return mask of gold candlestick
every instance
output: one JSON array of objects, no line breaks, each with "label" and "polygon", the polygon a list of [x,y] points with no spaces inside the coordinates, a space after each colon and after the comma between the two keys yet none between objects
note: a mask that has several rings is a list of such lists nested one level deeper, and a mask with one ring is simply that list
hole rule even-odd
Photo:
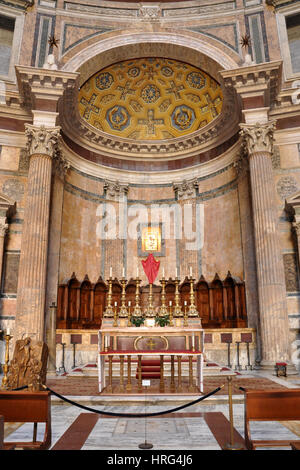
[{"label": "gold candlestick", "polygon": [[165,303],[166,299],[165,290],[166,281],[164,276],[160,282],[162,284],[161,301],[161,305],[159,310],[159,314],[160,316],[164,316],[168,314],[168,311]]},{"label": "gold candlestick", "polygon": [[131,315],[130,304],[128,301],[128,321],[127,326],[130,327],[132,326],[131,319]]},{"label": "gold candlestick", "polygon": [[149,285],[149,288],[148,305],[146,308],[145,311],[145,316],[148,317],[154,317],[155,315],[155,311],[152,303],[153,299],[153,293],[152,289],[153,285],[151,282]]},{"label": "gold candlestick", "polygon": [[187,327],[188,325],[188,318],[187,311],[187,307],[185,304],[184,309],[184,327]]},{"label": "gold candlestick", "polygon": [[9,362],[9,343],[13,336],[9,335],[11,334],[5,334],[4,337],[6,343],[5,352],[5,363],[3,367],[3,369],[4,375],[2,380],[2,384],[1,388],[5,390],[7,390],[9,389],[8,382]]},{"label": "gold candlestick", "polygon": [[114,313],[112,305],[112,277],[110,276],[109,280],[108,278],[108,282],[109,288],[107,298],[107,304],[106,308],[104,312],[104,317],[113,317],[114,315]]},{"label": "gold candlestick", "polygon": [[176,275],[175,282],[175,299],[174,316],[177,317],[182,317],[183,315],[183,313],[180,304],[179,284],[180,281],[178,277]]},{"label": "gold candlestick", "polygon": [[195,305],[194,286],[194,280],[191,276],[190,279],[190,304],[188,314],[188,316],[193,317],[194,317],[198,316],[198,312],[196,307]]},{"label": "gold candlestick", "polygon": [[121,280],[122,288],[121,301],[121,305],[119,313],[119,317],[123,318],[128,316],[128,311],[126,305],[126,293],[125,289],[127,280],[123,277]]},{"label": "gold candlestick", "polygon": [[139,303],[140,299],[140,291],[139,286],[141,281],[142,280],[137,277],[136,280],[136,286],[135,301],[135,305],[133,311],[133,316],[140,317],[142,316],[142,310]]},{"label": "gold candlestick", "polygon": [[115,304],[114,313],[114,320],[113,327],[117,327],[118,325],[118,316],[117,311],[117,307]]},{"label": "gold candlestick", "polygon": [[169,312],[169,316],[170,326],[174,326],[173,315],[172,309],[172,305],[170,301]]}]

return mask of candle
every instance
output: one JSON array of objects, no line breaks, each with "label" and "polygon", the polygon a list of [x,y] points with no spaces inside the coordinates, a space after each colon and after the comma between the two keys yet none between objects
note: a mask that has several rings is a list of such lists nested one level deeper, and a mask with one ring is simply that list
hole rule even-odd
[{"label": "candle", "polygon": [[193,332],[192,337],[192,347],[194,350],[195,344],[195,337]]},{"label": "candle", "polygon": [[176,266],[176,279],[178,276],[178,270]]},{"label": "candle", "polygon": [[190,267],[190,278],[192,278],[192,267]]},{"label": "candle", "polygon": [[124,279],[125,275],[125,269],[123,266],[122,276]]},{"label": "candle", "polygon": [[165,271],[163,267],[163,279],[165,276]]},{"label": "candle", "polygon": [[131,301],[128,301],[128,305],[130,308],[131,304]]},{"label": "candle", "polygon": [[139,269],[137,266],[136,275],[137,279],[139,276]]},{"label": "candle", "polygon": [[10,335],[10,328],[7,328],[7,333],[5,334]]},{"label": "candle", "polygon": [[110,279],[112,276],[112,267],[110,267]]},{"label": "candle", "polygon": [[184,305],[186,306],[187,305],[187,301],[184,301]]},{"label": "candle", "polygon": [[172,301],[169,301],[169,306],[172,306]]},{"label": "candle", "polygon": [[115,307],[117,306],[117,302],[114,303]]}]

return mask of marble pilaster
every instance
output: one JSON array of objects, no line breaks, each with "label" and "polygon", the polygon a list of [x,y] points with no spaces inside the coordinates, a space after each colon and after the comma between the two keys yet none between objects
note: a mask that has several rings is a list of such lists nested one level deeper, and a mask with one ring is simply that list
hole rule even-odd
[{"label": "marble pilaster", "polygon": [[46,299],[46,341],[49,349],[48,368],[47,372],[48,376],[56,374],[56,314],[57,292],[57,288],[59,281],[59,266],[61,242],[61,230],[63,207],[64,181],[70,165],[65,159],[61,157],[53,160],[53,166],[52,191],[50,215],[49,240],[48,253],[47,278]]},{"label": "marble pilaster", "polygon": [[274,126],[275,122],[267,122],[262,124],[241,124],[242,129],[241,133],[245,140],[249,156],[249,160],[255,240],[260,319],[262,350],[262,357],[261,366],[272,367],[276,362],[289,361],[289,332],[284,271],[283,263],[277,226],[277,212],[273,173],[271,160]]},{"label": "marble pilaster", "polygon": [[6,224],[6,219],[0,218],[0,275],[2,279],[3,261],[3,260],[5,241],[5,237],[8,232],[8,228],[9,226],[7,222]]}]

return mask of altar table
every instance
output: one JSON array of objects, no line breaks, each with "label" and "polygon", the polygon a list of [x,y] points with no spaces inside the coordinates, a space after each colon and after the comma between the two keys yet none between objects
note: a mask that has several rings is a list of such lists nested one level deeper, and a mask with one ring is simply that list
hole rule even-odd
[{"label": "altar table", "polygon": [[[122,393],[132,389],[131,378],[131,367],[133,358],[137,358],[138,368],[138,391],[142,393],[142,383],[141,362],[143,357],[159,358],[160,364],[160,392],[165,392],[164,373],[164,360],[166,356],[170,358],[171,364],[171,392],[182,392],[182,376],[181,371],[182,363],[182,359],[188,359],[189,369],[189,391],[196,391],[194,384],[193,371],[193,359],[196,359],[196,384],[200,391],[203,392],[203,358],[204,336],[203,329],[191,327],[127,327],[119,328],[107,326],[103,328],[99,331],[98,372],[99,388],[99,392],[103,391],[105,387],[108,392],[112,393],[112,362],[114,358],[118,358],[120,362],[119,389]],[[127,382],[125,385],[124,362],[126,356],[127,362]],[[105,362],[108,362],[108,383],[106,377]],[[175,358],[177,367],[177,376],[175,381]],[[157,345],[157,349],[151,349]]]}]

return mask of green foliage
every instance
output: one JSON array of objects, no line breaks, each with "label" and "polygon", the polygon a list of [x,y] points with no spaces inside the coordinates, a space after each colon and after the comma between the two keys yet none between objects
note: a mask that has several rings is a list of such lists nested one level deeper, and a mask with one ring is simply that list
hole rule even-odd
[{"label": "green foliage", "polygon": [[169,325],[170,322],[169,317],[170,316],[166,315],[164,316],[159,316],[155,317],[155,323],[159,325],[161,327],[163,327]]},{"label": "green foliage", "polygon": [[141,317],[136,317],[132,316],[131,318],[131,322],[134,326],[138,327],[142,325],[143,323],[144,325],[145,318]]}]

